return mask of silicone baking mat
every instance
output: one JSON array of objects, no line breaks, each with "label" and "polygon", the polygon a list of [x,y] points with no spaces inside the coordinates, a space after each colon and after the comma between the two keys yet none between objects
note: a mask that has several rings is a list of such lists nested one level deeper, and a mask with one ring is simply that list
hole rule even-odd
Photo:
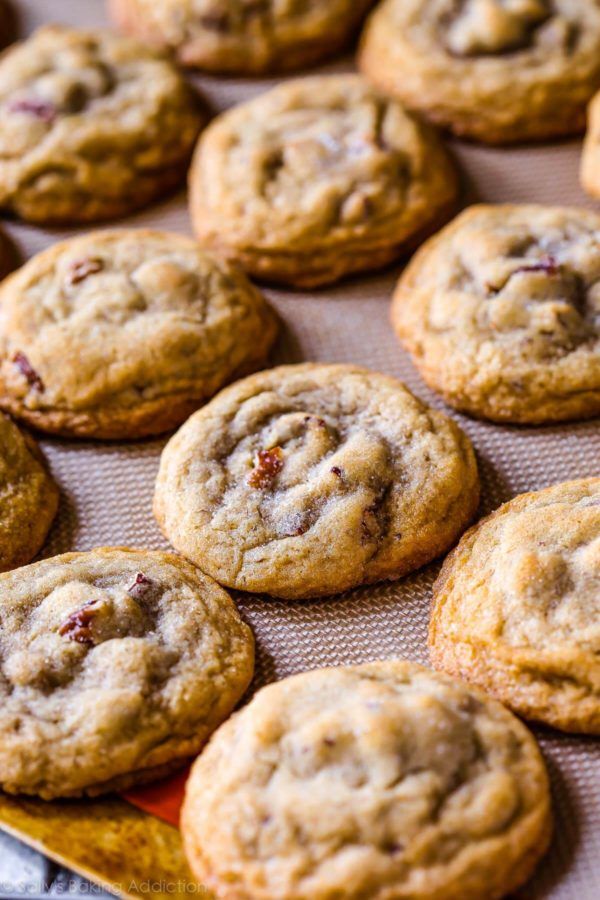
[{"label": "silicone baking mat", "polygon": [[[397,583],[360,589],[332,600],[289,603],[248,595],[236,596],[242,614],[257,636],[257,671],[254,687],[314,667],[400,656],[427,663],[426,636],[431,586],[439,567],[435,564]],[[119,799],[51,804],[0,796],[0,826],[68,866],[122,892],[138,896],[202,896],[189,881],[177,833],[173,827]],[[43,439],[43,445],[62,490],[61,510],[44,555],[116,543],[157,549],[166,546],[151,515],[152,490],[163,440],[114,445]],[[313,294],[267,291],[285,326],[274,357],[274,362],[310,360],[359,363],[402,378],[421,398],[441,409],[443,403],[425,387],[395,339],[388,321],[389,297],[399,270],[399,266],[381,274],[364,277]],[[597,900],[600,896],[600,744],[536,728],[552,777],[557,822],[553,846],[535,877],[518,896],[530,900]],[[490,510],[515,494],[579,476],[600,474],[600,423],[596,421],[561,427],[523,428],[486,425],[455,415],[477,448],[483,486],[482,513]],[[453,148],[463,173],[465,201],[479,200],[593,205],[580,191],[577,180],[579,141],[529,148],[491,149],[454,143]],[[106,25],[102,0],[15,0],[23,35],[44,22],[56,21],[79,26]],[[274,82],[196,78],[216,112],[267,88]],[[127,226],[155,226],[182,232],[190,232],[184,192],[127,220]],[[25,258],[72,232],[51,231],[10,223],[9,227]],[[320,69],[331,72],[350,67],[347,59]]]}]

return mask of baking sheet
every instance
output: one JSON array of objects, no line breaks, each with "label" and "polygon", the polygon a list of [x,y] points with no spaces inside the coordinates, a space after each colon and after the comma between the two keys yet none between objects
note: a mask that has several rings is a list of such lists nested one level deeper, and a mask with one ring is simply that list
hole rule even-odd
[{"label": "baking sheet", "polygon": [[[242,614],[256,632],[258,653],[255,686],[310,668],[401,656],[426,664],[426,633],[431,585],[440,566],[434,564],[396,584],[359,589],[333,600],[288,603],[247,595],[236,595]],[[61,510],[43,555],[112,544],[157,548],[167,547],[151,515],[153,485],[163,440],[111,445],[43,439],[43,445],[62,490]],[[393,335],[388,319],[389,298],[399,266],[377,275],[364,277],[312,294],[267,290],[284,323],[284,333],[275,351],[274,362],[310,360],[359,363],[402,378],[422,399],[443,410],[443,403],[425,387]],[[0,822],[18,836],[37,829],[33,844],[105,884],[123,883],[123,865],[130,865],[136,853],[123,852],[125,841],[132,841],[142,868],[161,870],[170,881],[188,877],[175,829],[117,800],[70,804],[65,823],[65,805],[0,798]],[[551,772],[557,821],[554,844],[535,878],[518,895],[529,900],[596,900],[600,895],[600,744],[592,739],[570,737],[539,728],[537,733]],[[557,427],[527,428],[482,424],[453,413],[476,445],[483,484],[483,514],[516,494],[571,478],[600,474],[600,423],[596,421]],[[578,188],[579,140],[539,147],[494,149],[451,143],[463,172],[466,200],[594,205]],[[106,24],[102,0],[16,0],[22,34],[49,20],[88,27]],[[272,86],[273,80],[242,81],[195,77],[216,112]],[[186,233],[190,231],[184,192],[120,223],[130,226],[153,226]],[[26,257],[75,231],[48,231],[12,223],[8,227]],[[325,73],[347,69],[351,63],[342,59],[319,69]],[[90,824],[83,847],[72,842],[86,822]],[[109,823],[123,816],[133,831],[120,831]],[[178,896],[169,888],[164,896]]]}]

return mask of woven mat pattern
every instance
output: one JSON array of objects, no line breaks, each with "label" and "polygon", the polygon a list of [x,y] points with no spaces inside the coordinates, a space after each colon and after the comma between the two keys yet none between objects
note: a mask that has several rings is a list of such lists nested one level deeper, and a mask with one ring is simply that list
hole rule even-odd
[{"label": "woven mat pattern", "polygon": [[[435,564],[395,584],[358,589],[334,600],[289,603],[245,595],[237,597],[242,614],[255,630],[258,648],[257,685],[314,667],[402,656],[426,664],[426,634],[431,586],[440,565]],[[151,514],[151,500],[162,440],[111,445],[53,440],[41,441],[63,492],[60,514],[44,554],[49,555],[69,550],[121,544],[152,548],[166,547]],[[284,322],[284,332],[275,353],[275,362],[322,361],[359,363],[403,379],[422,399],[443,410],[443,404],[424,385],[394,337],[389,322],[389,299],[399,268],[312,294],[267,291]],[[600,897],[600,746],[597,741],[536,729],[552,776],[557,822],[554,844],[537,876],[518,896],[528,899],[595,900]],[[483,482],[482,512],[488,512],[517,493],[576,477],[600,474],[600,425],[598,421],[558,427],[528,428],[487,425],[454,415],[475,443]],[[471,200],[593,205],[580,191],[577,181],[580,142],[568,142],[543,147],[497,150],[454,143],[453,149],[463,172],[465,197]],[[23,34],[49,19],[74,25],[98,26],[106,23],[101,0],[17,0]],[[195,79],[216,111],[269,88],[273,81]],[[183,193],[127,220],[127,226],[154,226],[187,233],[190,227]],[[25,225],[9,226],[26,257],[73,232],[48,232]],[[323,67],[324,73],[349,68],[348,60]]]}]

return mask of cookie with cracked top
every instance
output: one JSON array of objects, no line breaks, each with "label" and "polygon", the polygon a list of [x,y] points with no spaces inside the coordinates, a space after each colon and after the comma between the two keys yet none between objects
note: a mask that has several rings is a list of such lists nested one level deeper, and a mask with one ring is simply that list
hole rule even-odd
[{"label": "cookie with cracked top", "polygon": [[26,432],[22,432],[8,417],[0,413],[0,573],[30,561],[42,547],[57,511],[59,499],[58,489],[46,465],[43,455],[35,442]]},{"label": "cookie with cracked top", "polygon": [[583,131],[586,105],[600,85],[600,8],[596,0],[469,0],[385,0],[375,10],[365,28],[359,57],[361,69],[377,86],[437,123],[460,135],[489,143],[504,143],[551,138]]},{"label": "cookie with cracked top", "polygon": [[262,366],[278,331],[274,313],[238,267],[212,256],[189,237],[151,230],[116,230],[97,232],[62,242],[37,255],[0,286],[0,407],[41,430],[68,436],[122,439],[161,433],[179,424],[227,382]]},{"label": "cookie with cracked top", "polygon": [[205,115],[196,96],[170,62],[138,42],[101,31],[77,31],[63,26],[47,26],[5,53],[0,60],[0,208],[35,223],[84,223],[118,217],[136,210],[183,182],[186,166]]},{"label": "cookie with cracked top", "polygon": [[0,576],[0,662],[3,676],[0,682],[0,787],[9,793],[39,795],[45,799],[106,793],[161,776],[197,753],[212,731],[227,717],[248,686],[253,673],[254,647],[251,630],[242,622],[229,595],[200,571],[174,554],[119,548],[102,548],[86,553],[64,554]]},{"label": "cookie with cracked top", "polygon": [[205,131],[196,150],[190,175],[190,208],[195,231],[201,240],[237,259],[250,274],[299,288],[327,284],[351,273],[377,268],[391,262],[446,220],[455,205],[458,179],[453,165],[437,136],[394,101],[385,100],[358,75],[335,75],[297,79],[284,84],[219,116]]},{"label": "cookie with cracked top", "polygon": [[266,687],[217,731],[195,764],[187,784],[181,824],[184,844],[193,873],[221,900],[422,900],[498,900],[526,882],[548,846],[552,826],[548,778],[540,752],[529,730],[501,705],[475,689],[412,663],[394,660],[307,672]]},{"label": "cookie with cracked top", "polygon": [[334,594],[362,584],[397,578],[425,564],[449,548],[466,527],[477,507],[479,491],[477,468],[470,441],[448,417],[425,406],[397,380],[355,366],[306,364],[273,368],[243,380],[223,391],[183,425],[163,451],[155,495],[155,512],[163,531],[173,546],[225,586],[292,599]]},{"label": "cookie with cracked top", "polygon": [[449,556],[434,587],[434,605],[429,634],[431,658],[435,666],[474,683],[500,699],[519,714],[563,730],[600,735],[600,477],[562,483],[534,493],[519,495],[472,528]]},{"label": "cookie with cracked top", "polygon": [[193,2],[177,0],[108,0],[109,9],[114,20],[123,30],[155,45],[172,49],[180,63],[212,72],[245,75],[253,75],[293,70],[312,64],[331,56],[348,44],[374,0],[253,0],[197,0]]},{"label": "cookie with cracked top", "polygon": [[472,206],[420,249],[401,276],[393,299],[392,314],[393,324],[426,382],[455,408],[494,421],[538,424],[590,417],[600,414],[600,215],[583,209],[524,205]]}]

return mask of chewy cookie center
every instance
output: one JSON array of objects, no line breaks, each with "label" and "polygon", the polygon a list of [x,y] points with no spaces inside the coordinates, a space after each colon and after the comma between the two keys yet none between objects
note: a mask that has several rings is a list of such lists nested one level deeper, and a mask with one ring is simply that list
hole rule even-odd
[{"label": "chewy cookie center", "polygon": [[283,22],[304,16],[317,6],[316,0],[229,0],[225,3],[218,0],[201,0],[195,6],[194,15],[198,23],[207,31],[225,35],[233,33],[261,30],[275,27],[279,21]]},{"label": "chewy cookie center", "polygon": [[142,573],[132,573],[126,586],[121,583],[104,587],[99,583],[77,581],[58,586],[49,592],[29,615],[26,639],[26,648],[9,643],[2,674],[15,686],[30,687],[45,691],[67,684],[79,675],[79,668],[87,655],[103,644],[125,638],[142,638],[153,628],[152,602],[156,600],[162,589],[150,578]]},{"label": "chewy cookie center", "polygon": [[387,493],[393,478],[393,470],[387,445],[376,433],[361,429],[347,430],[328,415],[322,416],[299,411],[280,415],[251,437],[243,441],[230,458],[228,467],[234,481],[233,492],[248,496],[251,504],[256,505],[262,525],[271,540],[287,537],[301,537],[322,519],[324,523],[335,517],[340,506],[356,511],[352,518],[360,545],[377,544],[385,535],[385,505]]},{"label": "chewy cookie center", "polygon": [[358,225],[362,222],[375,218],[392,205],[396,207],[403,205],[407,186],[407,161],[404,154],[388,143],[385,106],[374,103],[358,101],[352,111],[343,108],[296,110],[282,115],[276,131],[262,135],[256,150],[261,155],[262,179],[261,194],[273,204],[289,204],[295,197],[305,213],[315,215],[329,227]]},{"label": "chewy cookie center", "polygon": [[595,343],[598,339],[600,320],[600,265],[597,252],[598,242],[596,234],[580,234],[578,240],[572,236],[556,234],[544,239],[509,239],[499,252],[491,254],[488,246],[478,247],[476,237],[470,258],[465,255],[459,268],[470,272],[474,282],[468,290],[475,290],[481,297],[476,319],[478,328],[493,339],[514,341],[515,334],[522,334],[520,349],[530,357],[545,358],[572,352],[582,345]]},{"label": "chewy cookie center", "polygon": [[462,57],[490,56],[510,53],[531,48],[568,50],[574,38],[574,26],[563,17],[554,15],[552,4],[546,0],[456,0],[451,4],[443,3],[440,21],[440,37],[452,55]]},{"label": "chewy cookie center", "polygon": [[503,639],[515,647],[548,647],[549,641],[553,644],[564,642],[574,644],[582,650],[586,648],[596,653],[600,651],[600,538],[594,537],[600,529],[600,500],[586,497],[575,509],[564,508],[558,517],[551,508],[548,514],[554,517],[550,526],[544,508],[523,513],[513,522],[504,524],[494,556],[508,561],[501,577],[494,573],[491,579],[498,597],[502,597]]},{"label": "chewy cookie center", "polygon": [[22,84],[0,84],[0,105],[3,115],[3,128],[0,137],[0,158],[17,158],[21,153],[31,150],[62,118],[84,112],[97,100],[110,94],[115,86],[115,75],[111,67],[99,57],[97,48],[91,41],[87,46],[46,56],[42,52],[37,72],[27,72]]}]

